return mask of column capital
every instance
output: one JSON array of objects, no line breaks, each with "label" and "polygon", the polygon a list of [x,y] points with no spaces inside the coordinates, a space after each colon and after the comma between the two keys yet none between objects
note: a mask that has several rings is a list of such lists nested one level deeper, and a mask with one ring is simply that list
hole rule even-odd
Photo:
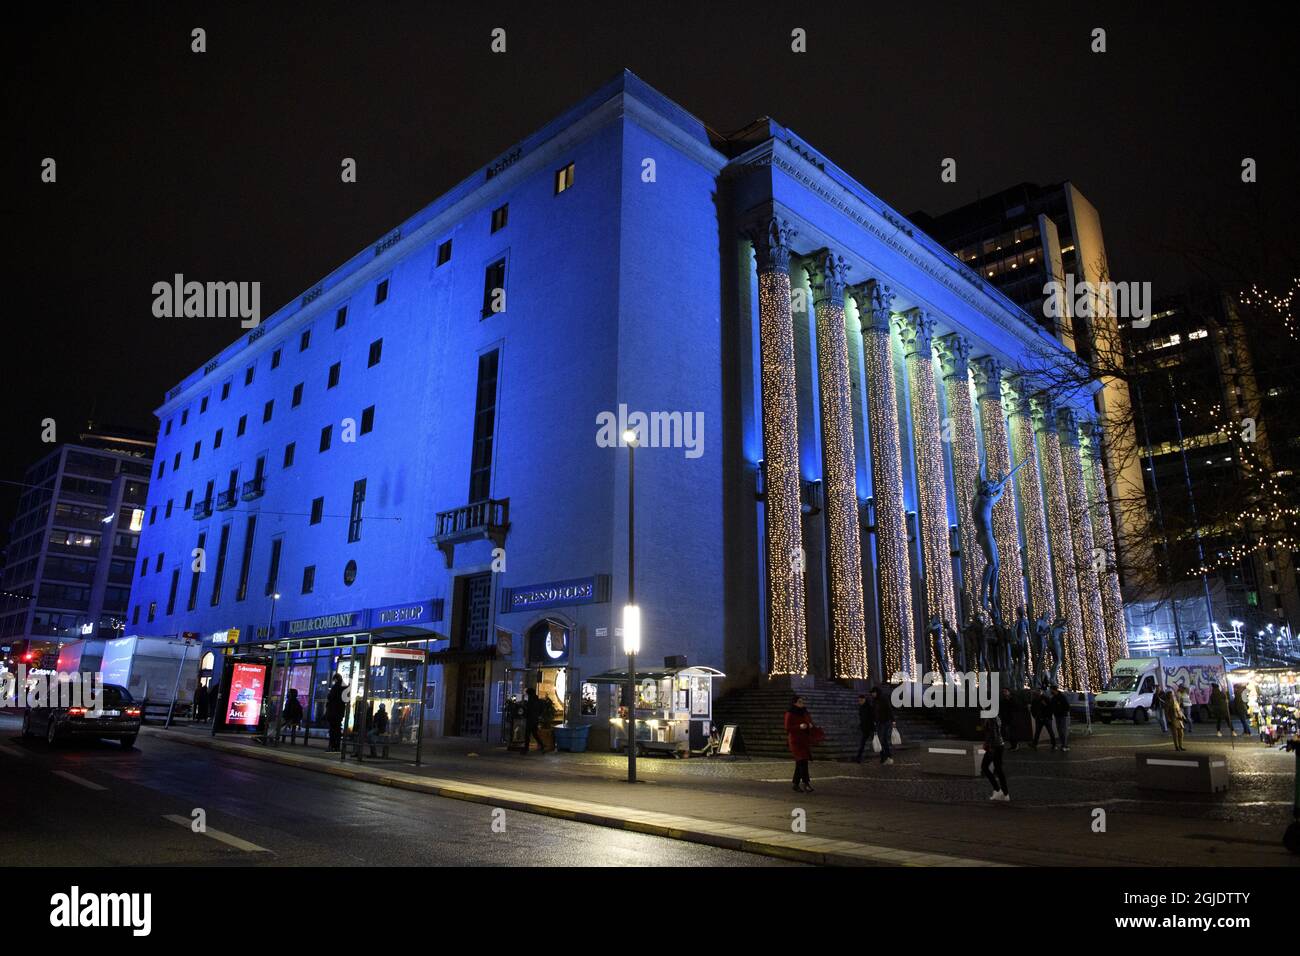
[{"label": "column capital", "polygon": [[985,355],[974,359],[972,363],[977,389],[977,398],[982,399],[989,398],[1001,401],[1002,395],[1001,387],[1004,365],[997,357]]},{"label": "column capital", "polygon": [[857,305],[864,329],[869,328],[888,331],[891,324],[893,293],[889,286],[874,279],[849,288],[848,293]]},{"label": "column capital", "polygon": [[803,261],[802,265],[808,276],[814,308],[828,302],[833,305],[843,306],[847,276],[851,266],[846,263],[843,256],[838,256],[826,249],[821,249]]},{"label": "column capital", "polygon": [[1034,429],[1038,432],[1054,433],[1058,430],[1054,404],[1049,395],[1044,392],[1039,392],[1029,398]]},{"label": "column capital", "polygon": [[1058,428],[1062,442],[1076,447],[1080,445],[1077,419],[1075,411],[1069,408],[1058,408],[1057,413]]},{"label": "column capital", "polygon": [[905,359],[919,354],[926,358],[930,358],[933,345],[936,320],[933,314],[914,307],[893,317],[899,331]]},{"label": "column capital", "polygon": [[788,221],[775,216],[769,216],[752,223],[742,230],[753,246],[759,273],[776,272],[788,272],[790,261],[790,243],[797,234]]},{"label": "column capital", "polygon": [[942,376],[945,381],[956,379],[965,382],[969,375],[969,365],[971,346],[970,339],[959,333],[953,332],[935,339],[935,345],[939,353],[942,367]]},{"label": "column capital", "polygon": [[1102,454],[1105,435],[1105,427],[1101,422],[1095,419],[1085,419],[1078,424],[1082,444],[1092,458],[1100,458]]}]

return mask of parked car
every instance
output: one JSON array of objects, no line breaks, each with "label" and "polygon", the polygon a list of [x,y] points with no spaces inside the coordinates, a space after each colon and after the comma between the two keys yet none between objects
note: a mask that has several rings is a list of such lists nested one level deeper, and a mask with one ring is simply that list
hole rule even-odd
[{"label": "parked car", "polygon": [[117,685],[105,684],[102,688],[101,708],[97,710],[76,706],[27,707],[24,712],[22,731],[24,737],[43,735],[51,747],[69,738],[115,738],[126,750],[134,746],[141,724],[141,708],[125,688]]}]

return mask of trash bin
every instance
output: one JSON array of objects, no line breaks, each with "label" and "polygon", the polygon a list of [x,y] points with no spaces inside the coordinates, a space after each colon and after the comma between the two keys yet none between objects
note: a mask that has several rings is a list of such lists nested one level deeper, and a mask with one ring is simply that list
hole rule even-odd
[{"label": "trash bin", "polygon": [[556,749],[572,752],[586,752],[590,725],[574,725],[570,726],[558,725],[553,728]]}]

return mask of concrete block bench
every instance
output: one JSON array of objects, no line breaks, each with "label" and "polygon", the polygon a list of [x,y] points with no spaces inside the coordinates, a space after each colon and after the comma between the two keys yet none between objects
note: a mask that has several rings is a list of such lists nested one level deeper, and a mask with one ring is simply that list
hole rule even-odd
[{"label": "concrete block bench", "polygon": [[935,741],[921,744],[921,772],[930,774],[975,777],[982,775],[980,769],[983,757],[982,743],[970,741]]},{"label": "concrete block bench", "polygon": [[1192,754],[1184,752],[1176,752],[1171,755],[1136,753],[1136,775],[1138,788],[1208,793],[1222,792],[1228,790],[1229,776],[1227,757],[1222,754]]}]

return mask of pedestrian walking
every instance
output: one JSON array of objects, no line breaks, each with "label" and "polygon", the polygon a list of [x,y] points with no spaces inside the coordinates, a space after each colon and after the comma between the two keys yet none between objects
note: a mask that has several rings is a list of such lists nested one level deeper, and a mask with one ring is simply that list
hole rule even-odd
[{"label": "pedestrian walking", "polygon": [[[526,756],[531,752],[531,743],[534,739],[538,744],[540,753],[545,754],[546,748],[544,741],[540,736],[539,730],[542,702],[536,695],[535,689],[529,688],[526,692],[524,708],[525,727],[523,740],[524,744],[522,754]],[[630,719],[631,732],[634,736],[635,721]]]},{"label": "pedestrian walking", "polygon": [[1050,704],[1051,713],[1055,723],[1060,750],[1064,752],[1069,752],[1070,709],[1069,700],[1056,684],[1051,686],[1052,694]]},{"label": "pedestrian walking", "polygon": [[895,719],[893,705],[889,695],[879,685],[872,689],[873,706],[875,721],[875,732],[881,743],[880,759],[881,765],[893,765],[894,761],[892,755],[892,738],[895,725]]},{"label": "pedestrian walking", "polygon": [[815,727],[812,716],[807,709],[802,697],[795,696],[784,717],[784,726],[787,736],[788,747],[795,761],[792,785],[794,791],[814,792],[810,780],[809,765],[812,755]]},{"label": "pedestrian walking", "polygon": [[1163,734],[1168,733],[1169,729],[1166,713],[1165,702],[1168,695],[1167,691],[1158,687],[1153,691],[1151,708],[1151,712],[1157,715],[1161,728]]},{"label": "pedestrian walking", "polygon": [[1012,693],[1010,689],[1004,687],[1001,692],[1001,699],[999,712],[1000,728],[1002,736],[1008,749],[1014,751],[1018,746],[1015,726],[1020,708],[1020,703]]},{"label": "pedestrian walking", "polygon": [[1184,715],[1178,694],[1170,693],[1165,696],[1165,713],[1173,738],[1176,751],[1182,751],[1186,749],[1183,745],[1184,737]]},{"label": "pedestrian walking", "polygon": [[1052,718],[1049,699],[1043,694],[1042,690],[1036,688],[1033,692],[1030,707],[1030,711],[1034,726],[1033,748],[1037,749],[1042,732],[1045,728],[1048,734],[1052,751],[1057,750],[1057,740]]},{"label": "pedestrian walking", "polygon": [[1003,766],[1004,740],[1001,731],[999,718],[986,718],[984,722],[984,741],[983,750],[984,754],[981,765],[981,772],[994,788],[990,799],[994,801],[1010,802],[1009,790]]},{"label": "pedestrian walking", "polygon": [[219,682],[211,678],[208,687],[209,696],[207,713],[209,721],[215,721],[218,714],[219,688]]},{"label": "pedestrian walking", "polygon": [[[286,728],[290,734],[290,745],[296,744],[296,735],[301,726],[304,715],[304,711],[296,688],[289,688],[288,695],[282,714],[282,724],[280,732],[281,742]],[[304,746],[308,740],[304,730]]]},{"label": "pedestrian walking", "polygon": [[1243,736],[1249,736],[1251,732],[1249,721],[1249,713],[1246,698],[1246,689],[1244,685],[1238,685],[1232,700],[1231,709],[1234,716],[1239,720]]},{"label": "pedestrian walking", "polygon": [[860,735],[860,741],[856,759],[858,763],[862,763],[865,751],[875,733],[874,709],[866,694],[858,694],[858,715]]},{"label": "pedestrian walking", "polygon": [[200,684],[198,684],[195,689],[192,707],[192,721],[199,722],[206,720],[208,707],[208,695],[207,688]]},{"label": "pedestrian walking", "polygon": [[326,719],[328,727],[328,751],[337,752],[341,750],[342,725],[345,713],[344,692],[344,684],[340,674],[334,673],[326,702]]},{"label": "pedestrian walking", "polygon": [[1184,733],[1191,733],[1191,724],[1194,724],[1194,717],[1191,696],[1185,682],[1180,682],[1177,691],[1178,702],[1184,718]]},{"label": "pedestrian walking", "polygon": [[1209,709],[1216,722],[1216,736],[1222,737],[1222,726],[1226,721],[1230,732],[1234,737],[1236,735],[1232,728],[1232,722],[1228,707],[1228,699],[1217,682],[1212,686],[1209,702]]},{"label": "pedestrian walking", "polygon": [[[370,720],[367,732],[367,739],[369,747],[369,756],[376,757],[376,744],[387,734],[389,725],[389,716],[386,710],[386,705],[381,703],[377,711]],[[388,757],[390,752],[386,740],[382,745],[382,757]]]}]

